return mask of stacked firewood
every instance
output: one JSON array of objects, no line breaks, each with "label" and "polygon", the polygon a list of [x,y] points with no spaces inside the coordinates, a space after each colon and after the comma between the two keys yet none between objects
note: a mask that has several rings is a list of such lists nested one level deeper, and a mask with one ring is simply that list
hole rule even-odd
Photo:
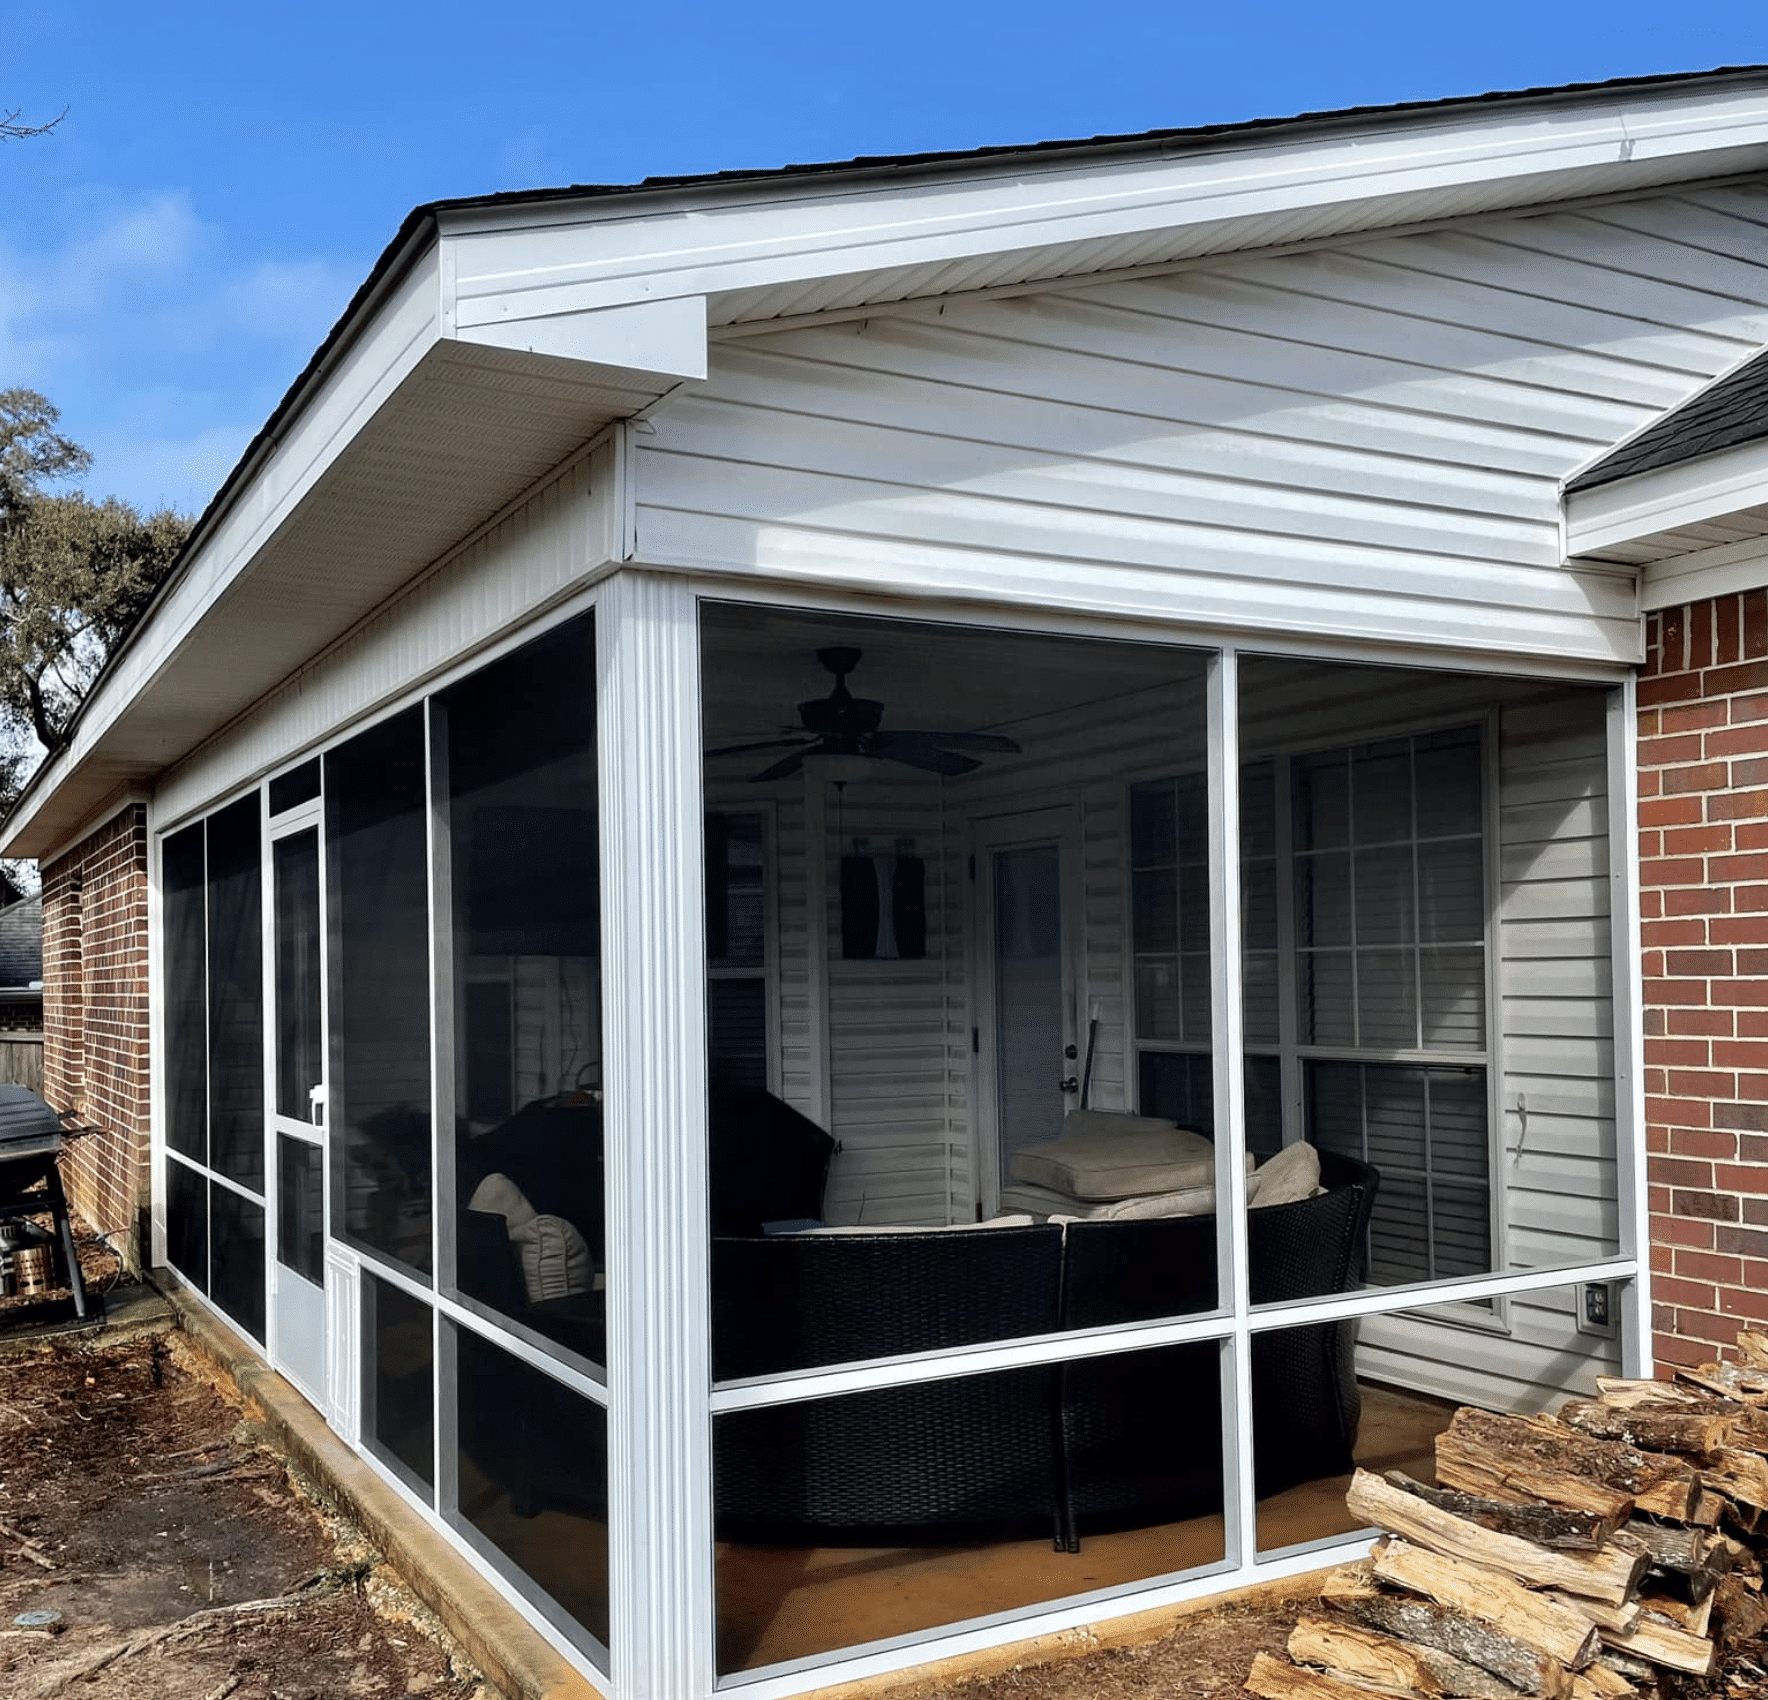
[{"label": "stacked firewood", "polygon": [[1569,1402],[1554,1415],[1515,1416],[1460,1409],[1436,1444],[1436,1487],[1358,1470],[1347,1500],[1353,1515],[1384,1532],[1366,1560],[1331,1573],[1318,1607],[1305,1610],[1287,1644],[1291,1663],[1260,1653],[1245,1687],[1265,1700],[1358,1700],[1369,1695],[1561,1700],[1622,1700],[1709,1676],[1733,1652],[1768,1629],[1762,1562],[1768,1554],[1768,1334],[1746,1333],[1738,1341],[1738,1361],[1681,1371],[1677,1382],[1601,1379],[1596,1400]]}]

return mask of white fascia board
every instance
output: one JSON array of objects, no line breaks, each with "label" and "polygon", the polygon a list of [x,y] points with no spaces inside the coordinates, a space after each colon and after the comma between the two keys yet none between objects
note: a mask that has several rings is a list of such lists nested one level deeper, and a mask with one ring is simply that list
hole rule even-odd
[{"label": "white fascia board", "polygon": [[1768,502],[1768,438],[1569,493],[1563,501],[1567,552],[1572,557],[1590,555],[1687,526],[1703,524]]},{"label": "white fascia board", "polygon": [[[1576,178],[1582,195],[1607,167],[1601,192],[1768,165],[1768,86],[1745,86],[1689,95],[1494,110],[1469,117],[1376,118],[1284,140],[1265,134],[1145,157],[1046,164],[1021,156],[905,180],[846,176],[766,179],[733,186],[704,185],[562,202],[441,210],[438,219],[454,253],[458,328],[512,322],[673,296],[698,296],[1072,243],[1368,200],[1437,196],[1457,188],[1515,184],[1517,203],[1553,200],[1557,180]],[[1384,222],[1404,221],[1403,207]]]},{"label": "white fascia board", "polygon": [[1738,594],[1768,587],[1768,535],[1652,561],[1640,571],[1639,604],[1641,612],[1650,612],[1720,596]]}]

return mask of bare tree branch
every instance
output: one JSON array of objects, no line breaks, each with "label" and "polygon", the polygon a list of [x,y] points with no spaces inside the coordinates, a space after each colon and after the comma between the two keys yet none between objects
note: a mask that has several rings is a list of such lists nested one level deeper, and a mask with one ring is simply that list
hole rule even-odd
[{"label": "bare tree branch", "polygon": [[62,111],[46,123],[32,125],[21,122],[22,107],[0,112],[0,141],[5,141],[45,135],[52,133],[67,115],[69,108],[64,107]]}]

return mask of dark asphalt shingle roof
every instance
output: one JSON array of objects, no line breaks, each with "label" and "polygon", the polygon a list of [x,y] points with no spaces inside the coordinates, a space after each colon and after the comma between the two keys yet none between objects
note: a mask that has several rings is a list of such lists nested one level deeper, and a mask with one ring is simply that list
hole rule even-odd
[{"label": "dark asphalt shingle roof", "polygon": [[1668,467],[1717,451],[1768,437],[1768,350],[1729,371],[1566,482],[1567,493],[1594,487],[1636,474]]},{"label": "dark asphalt shingle roof", "polygon": [[0,987],[21,988],[42,980],[42,900],[39,894],[0,908]]}]

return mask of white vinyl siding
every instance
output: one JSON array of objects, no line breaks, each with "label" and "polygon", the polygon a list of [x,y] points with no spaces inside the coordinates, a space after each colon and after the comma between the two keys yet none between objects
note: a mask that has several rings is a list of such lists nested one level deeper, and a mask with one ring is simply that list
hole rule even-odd
[{"label": "white vinyl siding", "polygon": [[1211,626],[1269,624],[1271,586],[1281,585],[1283,626],[1299,634],[1630,661],[1640,645],[1630,575],[1562,564],[1558,480],[1741,357],[1762,335],[1768,273],[1727,254],[1763,237],[1768,191],[1753,188],[1588,210],[1496,218],[1461,229],[1386,237],[1308,253],[1225,260],[1152,278],[907,308],[715,344],[710,379],[662,403],[638,449],[638,544],[644,559],[902,593],[925,588]]}]

